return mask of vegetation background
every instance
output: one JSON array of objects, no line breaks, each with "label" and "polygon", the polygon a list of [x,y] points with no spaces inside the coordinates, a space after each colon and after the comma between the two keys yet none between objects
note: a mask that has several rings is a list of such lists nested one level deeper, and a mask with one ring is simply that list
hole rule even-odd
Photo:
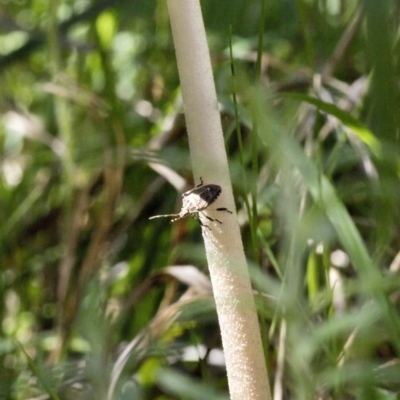
[{"label": "vegetation background", "polygon": [[[170,225],[167,219],[147,220],[151,215],[178,212],[183,181],[189,189],[193,184],[175,58],[165,1],[141,0],[1,0],[0,5],[0,150],[0,333],[0,399],[228,399],[219,334],[199,224],[189,218]],[[219,0],[202,1],[242,234],[256,290],[261,325],[274,399],[400,399],[400,347],[399,112],[399,2],[388,0]],[[249,83],[258,85],[258,91],[248,92]]]}]

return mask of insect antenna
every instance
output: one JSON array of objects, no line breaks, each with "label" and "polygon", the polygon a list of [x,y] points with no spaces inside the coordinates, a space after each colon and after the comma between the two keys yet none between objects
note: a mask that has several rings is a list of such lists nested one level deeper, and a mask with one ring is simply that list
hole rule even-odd
[{"label": "insect antenna", "polygon": [[149,220],[158,218],[169,217],[178,217],[181,215],[179,214],[165,214],[163,215],[158,215],[150,217]]}]

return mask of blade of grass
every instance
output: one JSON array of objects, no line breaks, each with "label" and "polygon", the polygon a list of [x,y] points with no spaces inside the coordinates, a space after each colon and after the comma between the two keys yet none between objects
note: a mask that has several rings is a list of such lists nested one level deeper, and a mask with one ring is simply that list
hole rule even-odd
[{"label": "blade of grass", "polygon": [[15,345],[20,349],[25,356],[27,360],[29,366],[43,388],[47,393],[49,395],[51,399],[56,400],[61,400],[60,398],[53,390],[49,385],[46,378],[26,351],[25,349],[19,341],[14,341]]},{"label": "blade of grass", "polygon": [[392,163],[398,175],[400,175],[400,159],[397,149],[393,147],[393,144],[387,145],[378,139],[371,130],[356,118],[349,113],[339,108],[335,105],[310,96],[305,94],[293,93],[285,93],[279,95],[283,97],[295,100],[303,101],[315,106],[319,110],[323,112],[336,117],[341,123],[352,131],[370,150],[379,161]]},{"label": "blade of grass", "polygon": [[383,279],[380,272],[373,264],[359,232],[345,207],[337,195],[334,187],[326,177],[320,171],[315,163],[307,157],[299,144],[285,132],[283,128],[273,124],[274,118],[263,93],[258,89],[251,89],[248,95],[260,124],[264,129],[259,133],[273,151],[274,162],[282,166],[290,166],[299,172],[314,202],[322,208],[333,226],[342,245],[359,275],[361,283],[360,292],[373,297],[380,306],[388,328],[389,333],[397,351],[400,352],[400,338],[398,334],[400,330],[400,322],[397,314],[383,292]]}]

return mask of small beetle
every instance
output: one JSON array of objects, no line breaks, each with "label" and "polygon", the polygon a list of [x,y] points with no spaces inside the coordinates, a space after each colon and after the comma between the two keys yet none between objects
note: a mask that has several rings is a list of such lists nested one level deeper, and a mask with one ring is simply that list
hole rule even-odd
[{"label": "small beetle", "polygon": [[[199,221],[200,225],[212,230],[207,226],[202,223],[199,217],[200,212],[204,217],[213,222],[223,223],[217,219],[214,219],[201,212],[208,208],[218,197],[222,191],[221,186],[213,184],[204,185],[201,177],[200,179],[200,184],[196,187],[182,194],[182,207],[180,213],[176,214],[171,214],[159,215],[148,218],[151,219],[166,217],[173,217],[171,223],[191,215]],[[224,211],[232,214],[232,212],[226,208],[217,208],[216,211]]]}]

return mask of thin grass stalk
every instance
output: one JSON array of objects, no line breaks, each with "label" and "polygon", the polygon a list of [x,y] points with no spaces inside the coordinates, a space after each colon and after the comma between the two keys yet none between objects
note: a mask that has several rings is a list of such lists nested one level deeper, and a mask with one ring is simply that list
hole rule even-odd
[{"label": "thin grass stalk", "polygon": [[242,180],[243,190],[243,199],[247,211],[250,228],[253,250],[255,259],[257,259],[258,249],[256,234],[256,230],[253,225],[254,220],[252,216],[252,209],[247,195],[248,191],[248,183],[245,169],[244,152],[244,148],[242,138],[242,133],[240,125],[240,121],[238,107],[237,99],[236,78],[235,66],[234,61],[232,43],[232,26],[230,29],[229,43],[230,55],[231,72],[232,76],[231,81],[232,93],[232,97],[234,109],[235,121],[236,128],[235,130],[238,143],[239,153],[239,158],[241,169]]},{"label": "thin grass stalk", "polygon": [[[73,125],[71,116],[72,114],[68,100],[55,94],[54,99],[54,112],[58,130],[58,134],[64,146],[61,160],[62,164],[62,183],[61,190],[64,198],[63,217],[63,224],[64,228],[62,233],[64,249],[64,256],[60,263],[60,277],[67,278],[66,283],[63,283],[64,287],[68,289],[68,283],[71,272],[71,268],[73,257],[69,251],[71,242],[70,235],[73,229],[72,223],[74,188],[76,185],[76,168],[74,160],[74,144]],[[60,81],[60,77],[64,70],[60,45],[59,34],[59,27],[57,15],[60,0],[48,1],[49,13],[48,38],[49,67],[53,82],[56,84]],[[59,339],[57,345],[49,358],[53,362],[58,360],[63,350],[63,342],[65,338],[63,304],[65,299],[61,296],[58,288],[59,294],[58,302],[57,325],[56,329]]]},{"label": "thin grass stalk", "polygon": [[[54,98],[54,109],[60,138],[64,145],[63,160],[63,166],[64,180],[66,184],[67,193],[71,192],[74,185],[75,170],[74,159],[74,145],[73,130],[71,118],[72,114],[67,100],[57,95]],[[57,84],[63,71],[62,58],[59,40],[59,35],[57,13],[59,4],[59,0],[53,0],[49,2],[49,17],[48,38],[49,60],[50,72],[52,76],[52,80]]]}]

